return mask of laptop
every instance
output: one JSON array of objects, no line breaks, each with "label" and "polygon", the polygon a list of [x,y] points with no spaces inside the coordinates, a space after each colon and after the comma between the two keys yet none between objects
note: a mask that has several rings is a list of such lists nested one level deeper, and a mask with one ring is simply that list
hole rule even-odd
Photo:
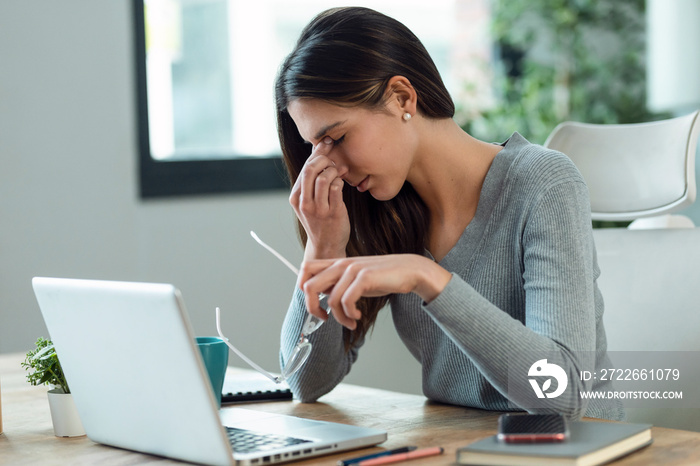
[{"label": "laptop", "polygon": [[[379,444],[387,439],[386,432],[375,429],[312,420],[236,407],[218,409],[192,330],[180,292],[170,284],[138,283],[35,277],[32,283],[37,300],[64,371],[87,436],[97,443],[196,463],[218,465],[263,465],[300,459]],[[232,444],[230,437],[272,437],[273,443],[256,450],[248,445]]]}]

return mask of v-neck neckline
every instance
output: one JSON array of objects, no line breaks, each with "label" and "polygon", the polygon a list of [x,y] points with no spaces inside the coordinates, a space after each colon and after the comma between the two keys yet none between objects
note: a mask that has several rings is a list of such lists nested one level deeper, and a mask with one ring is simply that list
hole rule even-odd
[{"label": "v-neck neckline", "polygon": [[[484,233],[489,219],[502,191],[502,187],[514,156],[522,146],[528,144],[528,141],[516,132],[509,139],[502,143],[503,149],[497,153],[485,177],[474,217],[463,231],[456,243],[438,263],[447,270],[455,270],[471,260]],[[426,256],[432,260],[436,261],[428,249],[424,249]]]}]

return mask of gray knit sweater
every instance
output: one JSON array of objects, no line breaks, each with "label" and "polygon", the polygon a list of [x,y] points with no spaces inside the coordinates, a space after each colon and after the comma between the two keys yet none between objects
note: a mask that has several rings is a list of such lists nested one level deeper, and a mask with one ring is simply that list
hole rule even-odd
[{"label": "gray knit sweater", "polygon": [[[625,417],[620,403],[581,397],[580,392],[613,390],[608,382],[597,380],[581,381],[580,372],[610,367],[603,321],[603,300],[596,283],[599,272],[591,228],[590,208],[587,187],[573,163],[563,154],[531,144],[515,132],[495,158],[484,181],[476,214],[454,247],[438,264],[452,273],[452,279],[439,296],[427,305],[416,294],[396,294],[389,301],[396,330],[409,351],[422,365],[423,392],[429,399],[452,404],[500,411],[561,412],[571,419],[583,416],[620,420]],[[310,337],[313,347],[309,361],[288,381],[296,397],[303,401],[313,401],[333,389],[349,371],[363,342],[345,353],[343,343],[343,328],[331,318]],[[296,289],[282,329],[281,342],[281,365],[285,363],[299,337],[301,326],[306,313],[303,294]],[[536,380],[543,394],[555,392],[554,388],[547,389],[546,377],[537,377],[535,362],[544,359],[559,366],[567,376],[567,390],[557,397],[537,399],[532,380]],[[550,387],[558,387],[558,383],[550,382]]]}]

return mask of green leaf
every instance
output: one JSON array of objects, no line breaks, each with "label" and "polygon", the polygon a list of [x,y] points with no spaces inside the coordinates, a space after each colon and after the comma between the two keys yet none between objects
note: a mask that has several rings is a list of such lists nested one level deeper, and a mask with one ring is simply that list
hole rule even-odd
[{"label": "green leaf", "polygon": [[[51,344],[35,354],[34,354],[33,358],[36,359],[46,359],[51,357],[55,355],[54,347],[53,344]],[[40,356],[44,356],[45,357],[40,357]]]}]

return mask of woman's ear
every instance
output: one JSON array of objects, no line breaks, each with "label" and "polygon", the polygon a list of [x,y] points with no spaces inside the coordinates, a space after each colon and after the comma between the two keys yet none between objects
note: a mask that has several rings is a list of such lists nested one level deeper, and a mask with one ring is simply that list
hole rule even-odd
[{"label": "woman's ear", "polygon": [[392,112],[396,112],[402,117],[407,113],[415,117],[417,110],[417,93],[408,79],[402,76],[394,76],[389,81],[386,88],[386,98],[387,106]]}]

